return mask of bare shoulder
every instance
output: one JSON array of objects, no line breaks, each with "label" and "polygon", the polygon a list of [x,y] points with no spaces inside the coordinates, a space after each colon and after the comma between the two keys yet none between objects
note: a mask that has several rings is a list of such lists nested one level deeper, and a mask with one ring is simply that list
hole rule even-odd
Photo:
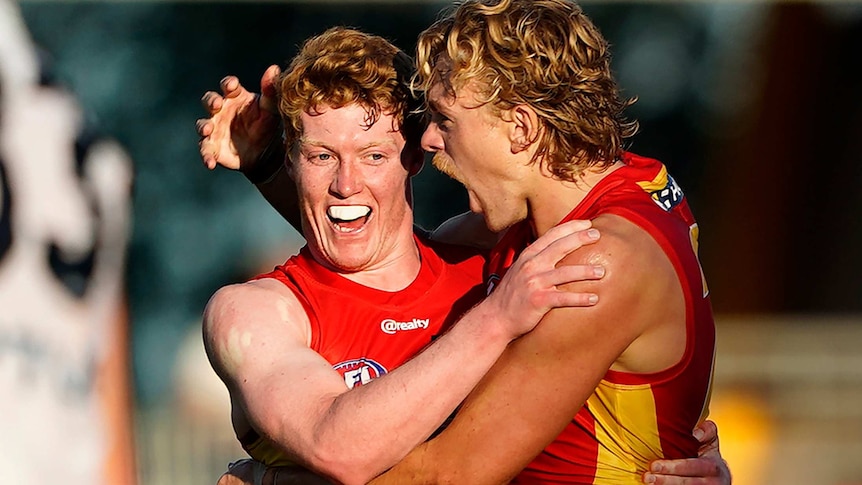
[{"label": "bare shoulder", "polygon": [[203,321],[203,335],[206,350],[217,372],[223,376],[234,374],[242,359],[241,349],[249,347],[262,348],[261,343],[269,343],[270,348],[279,347],[283,349],[293,345],[307,346],[310,339],[310,326],[308,316],[295,294],[277,280],[262,279],[249,282],[224,286],[215,292],[206,305]]},{"label": "bare shoulder", "polygon": [[597,324],[606,330],[610,321],[625,337],[611,368],[620,371],[647,373],[662,370],[679,361],[685,348],[685,304],[681,284],[671,261],[660,245],[649,232],[631,221],[617,215],[602,215],[593,221],[593,225],[601,232],[601,238],[597,243],[583,248],[589,250],[589,254],[576,256],[604,266],[606,274],[597,284],[595,291],[599,296],[599,303],[593,312]]},{"label": "bare shoulder", "polygon": [[259,315],[274,314],[285,318],[290,317],[295,317],[298,309],[300,315],[305,315],[304,309],[294,293],[278,281],[271,279],[261,279],[248,282],[224,286],[215,292],[206,305],[204,322],[205,326],[222,323],[233,325],[251,321],[250,315]]},{"label": "bare shoulder", "polygon": [[[657,241],[645,230],[633,222],[616,215],[602,215],[593,220],[593,226],[600,231],[601,237],[596,243],[579,248],[564,259],[565,264],[581,264],[602,265],[606,271],[604,277],[599,281],[572,283],[568,288],[577,291],[584,291],[584,285],[591,285],[588,289],[598,294],[600,302],[592,312],[604,317],[627,313],[634,308],[638,308],[640,317],[654,313],[655,306],[667,300],[667,296],[679,293],[679,282],[673,265]],[[639,318],[644,329],[654,323],[649,317]]]},{"label": "bare shoulder", "polygon": [[621,279],[635,284],[641,277],[654,277],[658,274],[666,273],[672,276],[673,270],[669,260],[655,239],[645,230],[636,224],[620,216],[609,214],[604,214],[593,220],[593,226],[600,231],[601,237],[595,244],[587,245],[572,253],[565,261],[575,264],[599,264],[605,266],[606,274],[602,281],[618,287]]}]

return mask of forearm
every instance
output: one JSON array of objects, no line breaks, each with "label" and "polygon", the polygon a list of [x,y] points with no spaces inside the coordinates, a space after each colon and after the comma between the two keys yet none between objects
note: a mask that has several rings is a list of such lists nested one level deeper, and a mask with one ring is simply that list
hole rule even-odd
[{"label": "forearm", "polygon": [[442,433],[414,450],[401,462],[374,481],[373,485],[384,485],[404,483],[432,484],[445,483],[469,483],[473,485],[485,485],[508,483],[563,430],[595,387],[602,374],[594,364],[586,363],[595,357],[571,358],[570,354],[589,354],[589,350],[572,345],[560,330],[560,326],[543,322],[537,329],[512,343],[462,405],[455,418]]},{"label": "forearm", "polygon": [[285,166],[285,152],[280,137],[276,137],[270,144],[250,170],[242,172],[250,182],[254,185],[267,201],[292,227],[301,232],[301,218],[299,212],[297,192],[295,184]]},{"label": "forearm", "polygon": [[[473,309],[448,333],[435,341],[433,345],[402,366],[379,379],[338,396],[318,419],[314,427],[312,448],[324,451],[316,456],[317,461],[309,464],[314,468],[341,480],[366,482],[402,459],[409,451],[428,438],[461,402],[502,353],[510,339],[498,331],[486,308],[480,306]],[[353,479],[337,474],[347,470]]]},{"label": "forearm", "polygon": [[302,232],[301,221],[295,184],[289,175],[287,169],[280,169],[271,180],[257,184],[255,186],[268,203],[296,230]]}]

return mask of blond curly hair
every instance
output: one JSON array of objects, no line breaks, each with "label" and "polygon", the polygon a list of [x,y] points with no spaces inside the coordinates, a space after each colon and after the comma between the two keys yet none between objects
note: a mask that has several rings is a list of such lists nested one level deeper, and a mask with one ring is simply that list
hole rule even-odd
[{"label": "blond curly hair", "polygon": [[489,103],[502,111],[524,103],[531,106],[539,116],[543,131],[534,160],[542,159],[554,177],[575,182],[586,168],[606,166],[621,158],[624,140],[637,132],[638,122],[627,120],[623,113],[636,99],[623,100],[611,72],[609,46],[599,31],[576,3],[565,0],[467,0],[458,4],[420,35],[417,48],[418,70],[412,84],[417,90],[426,92],[439,82],[449,96],[473,81],[480,92],[477,103]]}]

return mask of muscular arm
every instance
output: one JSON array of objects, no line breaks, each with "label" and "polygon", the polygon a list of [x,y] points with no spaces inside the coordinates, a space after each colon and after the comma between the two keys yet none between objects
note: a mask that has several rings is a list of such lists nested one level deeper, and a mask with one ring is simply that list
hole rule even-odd
[{"label": "muscular arm", "polygon": [[222,288],[207,305],[204,321],[204,340],[210,361],[252,427],[297,462],[340,483],[364,483],[398,461],[442,423],[493,364],[510,340],[531,329],[551,306],[583,304],[587,295],[558,291],[556,285],[584,277],[582,270],[566,266],[554,269],[559,259],[588,239],[581,232],[565,232],[585,227],[580,222],[554,235],[569,235],[549,245],[537,244],[515,264],[519,269],[506,275],[499,288],[500,294],[488,298],[468,312],[450,331],[409,362],[369,384],[348,390],[340,376],[323,358],[309,348],[310,336],[308,320],[301,304],[287,288],[275,280],[263,280]]},{"label": "muscular arm", "polygon": [[636,372],[652,372],[671,365],[682,355],[684,343],[672,342],[662,348],[664,357],[652,355],[641,349],[631,350],[633,342],[668,325],[656,319],[655,314],[684,328],[682,294],[669,263],[655,243],[638,228],[613,216],[604,216],[593,223],[602,231],[602,240],[582,255],[572,255],[568,262],[586,259],[606,265],[607,274],[600,284],[602,298],[598,306],[587,309],[556,309],[549,312],[535,330],[513,342],[487,375],[470,395],[451,424],[439,436],[421,445],[403,461],[373,482],[377,484],[402,483],[504,483],[510,480],[562,431],[611,367]]}]

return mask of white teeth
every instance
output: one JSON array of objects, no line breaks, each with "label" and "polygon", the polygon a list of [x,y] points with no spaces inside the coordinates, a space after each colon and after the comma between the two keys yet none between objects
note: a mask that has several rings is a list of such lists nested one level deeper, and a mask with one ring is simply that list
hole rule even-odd
[{"label": "white teeth", "polygon": [[371,211],[370,207],[361,205],[352,205],[350,206],[330,206],[328,209],[328,214],[331,219],[342,221],[352,221],[368,215]]}]

